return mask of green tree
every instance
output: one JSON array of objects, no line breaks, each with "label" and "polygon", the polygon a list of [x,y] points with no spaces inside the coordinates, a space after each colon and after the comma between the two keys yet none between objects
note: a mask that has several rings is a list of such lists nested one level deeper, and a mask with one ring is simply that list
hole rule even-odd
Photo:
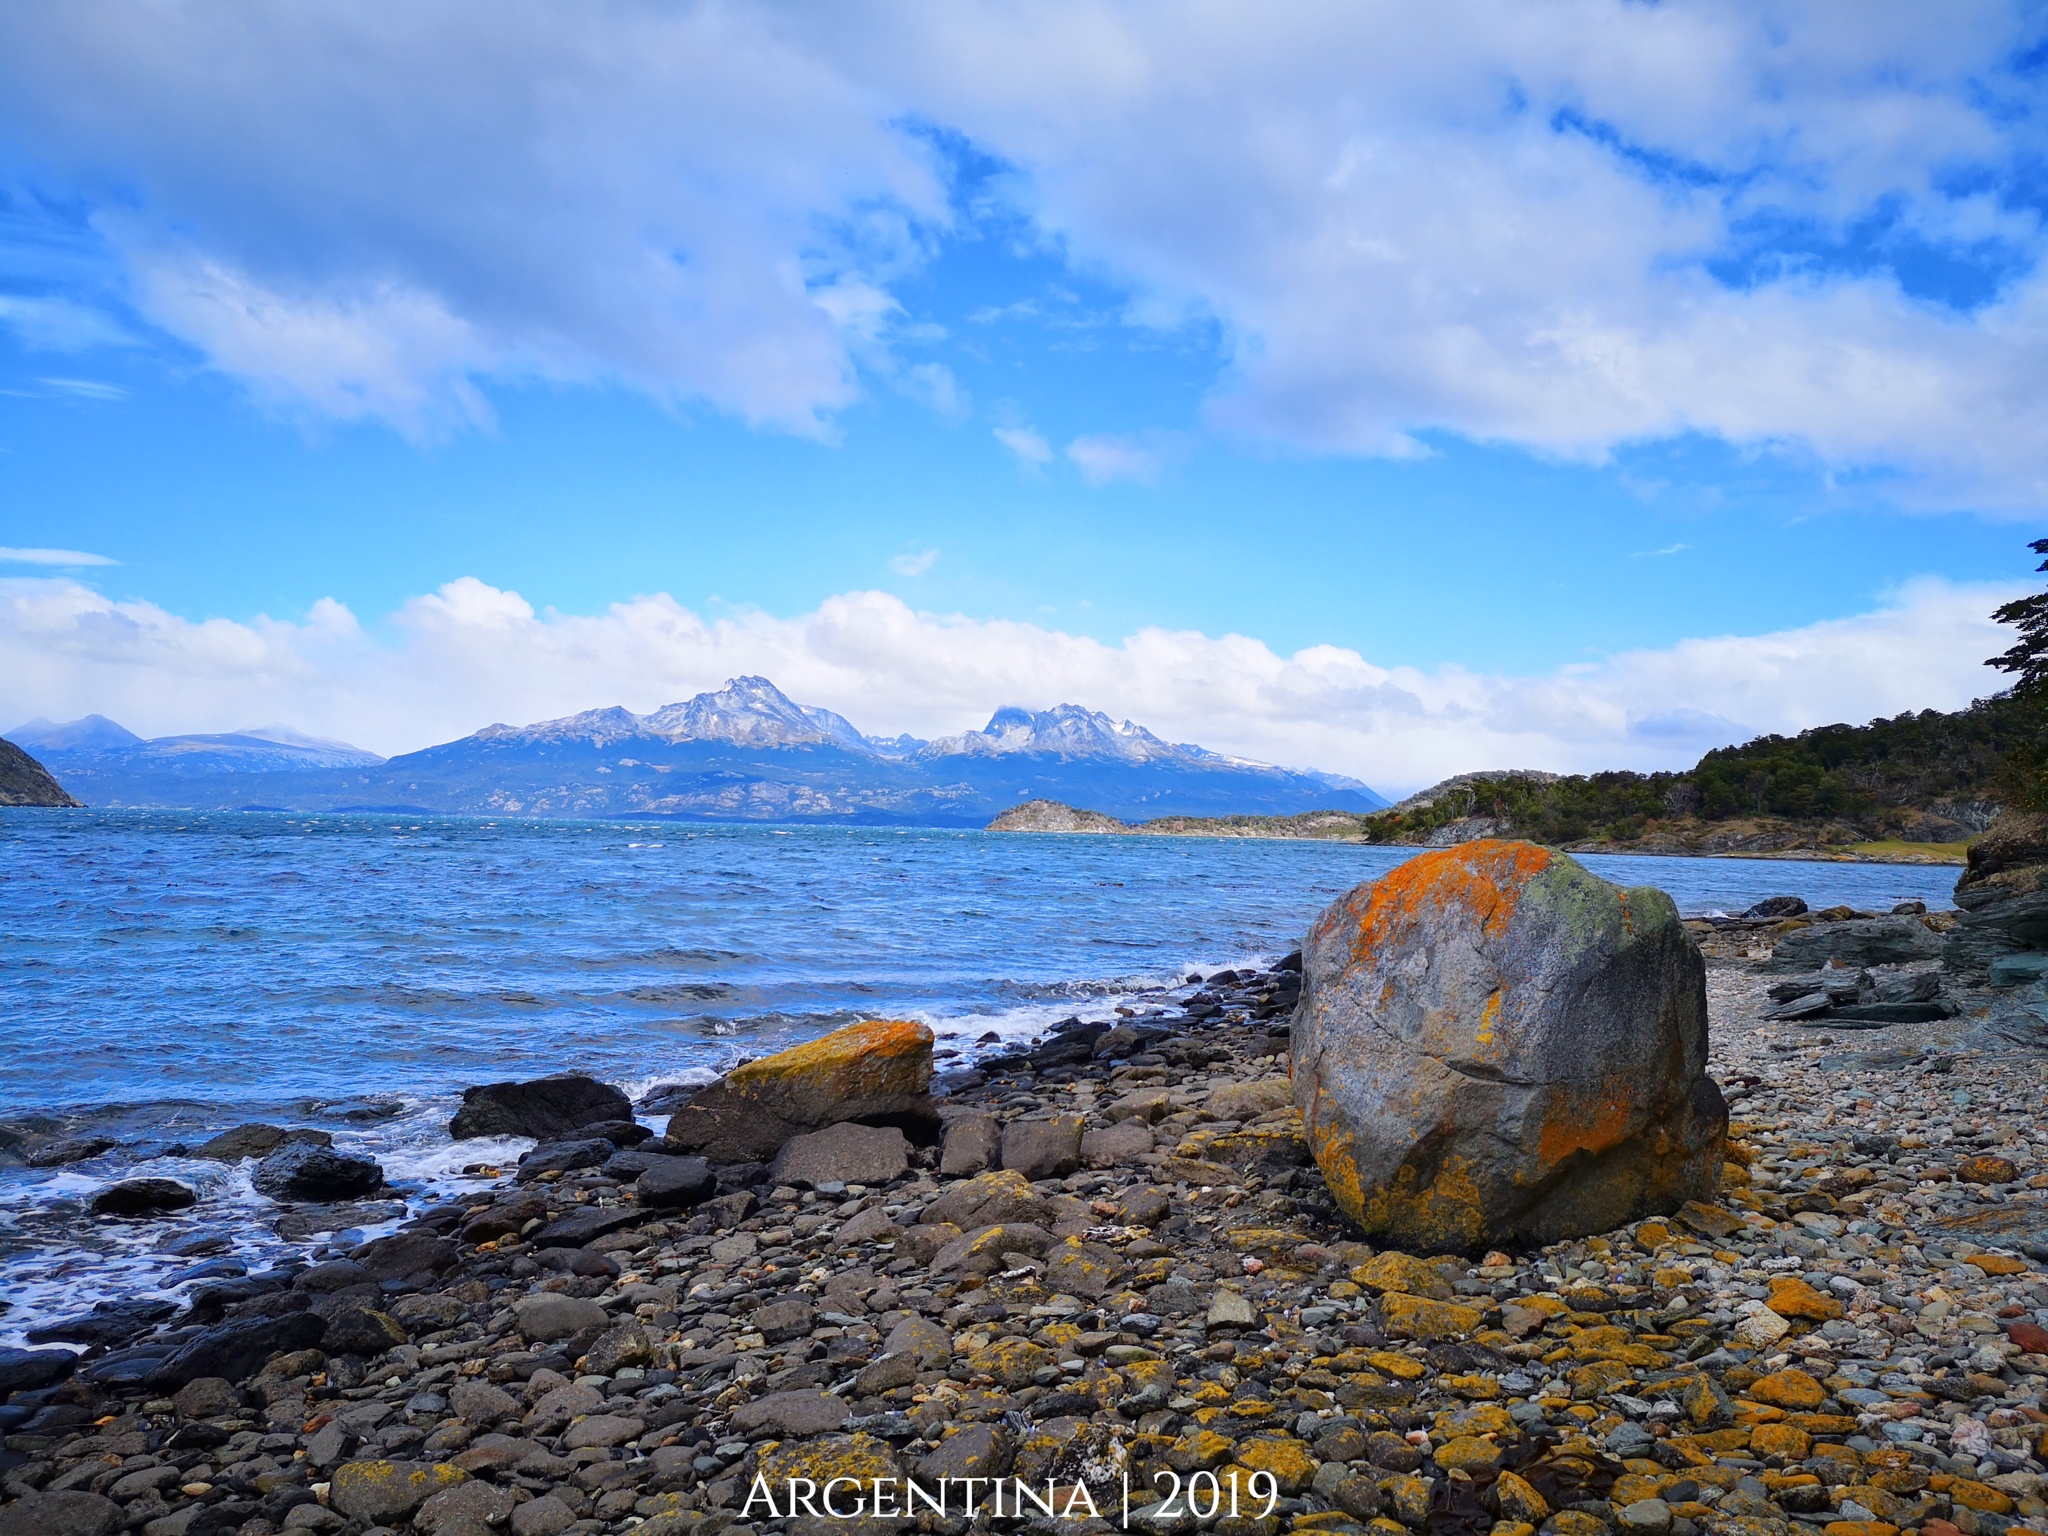
[{"label": "green tree", "polygon": [[[2048,590],[2006,603],[1991,615],[1996,621],[2016,627],[2020,641],[1985,664],[2017,676],[2011,696],[2027,705],[2028,725],[2023,741],[2006,756],[2001,777],[2001,797],[2009,808],[2032,811],[2048,810],[2048,733],[2043,716],[2048,713]],[[2048,555],[2048,539],[2040,539],[2028,546],[2037,554]],[[2048,559],[2037,570],[2048,573]]]}]

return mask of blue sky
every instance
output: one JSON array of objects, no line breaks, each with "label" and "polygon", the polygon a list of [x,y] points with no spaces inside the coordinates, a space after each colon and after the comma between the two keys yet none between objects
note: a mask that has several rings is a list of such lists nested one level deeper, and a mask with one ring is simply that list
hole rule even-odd
[{"label": "blue sky", "polygon": [[[214,17],[89,4],[0,20],[0,548],[78,550],[118,564],[0,564],[0,716],[105,711],[148,731],[283,721],[397,750],[507,719],[619,701],[641,708],[750,668],[875,730],[958,730],[1001,702],[1089,704],[1204,743],[1403,785],[1512,754],[1534,766],[1660,765],[1746,733],[1960,701],[1993,685],[1983,611],[2021,581],[2048,487],[2048,280],[2042,273],[2042,14],[2032,7],[1797,9],[1571,4],[1539,27],[1518,7],[1308,7],[1253,28],[1231,7],[1079,6],[1034,18],[1006,8],[433,7],[402,19],[259,5]],[[698,627],[654,642],[635,625],[664,601]],[[850,603],[879,630],[823,641]]]}]

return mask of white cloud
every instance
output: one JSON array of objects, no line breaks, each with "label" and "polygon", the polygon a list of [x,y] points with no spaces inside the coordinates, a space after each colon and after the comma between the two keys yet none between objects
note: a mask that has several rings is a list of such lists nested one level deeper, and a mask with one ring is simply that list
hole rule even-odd
[{"label": "white cloud", "polygon": [[903,553],[891,558],[889,562],[890,568],[899,574],[908,577],[921,576],[933,568],[940,556],[940,551],[934,547],[919,551]]},{"label": "white cloud", "polygon": [[949,368],[940,363],[921,363],[904,369],[902,384],[905,393],[922,405],[949,421],[964,421],[972,412],[971,397]]},{"label": "white cloud", "polygon": [[[859,394],[862,365],[888,375],[897,286],[938,248],[951,218],[931,149],[910,123],[953,131],[1016,169],[1002,184],[1034,222],[1042,248],[1129,290],[1126,324],[1214,320],[1229,358],[1207,418],[1218,429],[1330,452],[1410,455],[1436,431],[1589,460],[1642,440],[1696,432],[1898,474],[1906,497],[2031,510],[2047,502],[2048,232],[2022,186],[2041,147],[2026,8],[1979,0],[1941,7],[1825,0],[1809,6],[1493,0],[1307,0],[1280,13],[1213,0],[831,7],[614,4],[596,11],[523,0],[456,0],[430,7],[146,7],[81,0],[0,10],[0,131],[102,204],[98,226],[127,258],[141,310],[267,398],[428,434],[489,419],[478,386],[503,378],[604,379],[817,436]],[[1974,310],[1909,297],[1868,248],[1831,266],[1801,252],[1851,246],[1888,221],[1903,241],[1997,280]],[[0,320],[76,340],[91,326],[53,301],[8,300]],[[1783,258],[1749,259],[1771,229],[1791,231]],[[903,377],[938,402],[943,381]]]},{"label": "white cloud", "polygon": [[58,548],[16,547],[0,547],[0,564],[19,564],[67,567],[110,566],[120,563],[109,557],[92,553]]},{"label": "white cloud", "polygon": [[1040,470],[1052,461],[1054,451],[1041,433],[1028,427],[997,427],[992,434],[1002,445],[1015,455],[1027,470]]},{"label": "white cloud", "polygon": [[1353,650],[1324,644],[1283,656],[1253,637],[1148,629],[1112,644],[1031,624],[921,613],[888,593],[849,592],[791,619],[752,613],[711,621],[658,594],[615,604],[597,615],[539,614],[520,596],[466,577],[408,602],[395,617],[396,645],[377,644],[341,604],[323,600],[303,621],[192,622],[147,603],[111,600],[70,579],[0,579],[0,722],[101,712],[144,734],[234,728],[263,717],[393,754],[459,736],[495,720],[521,723],[617,702],[645,712],[747,672],[769,676],[800,702],[828,705],[872,733],[933,735],[978,727],[996,705],[1078,703],[1139,721],[1165,736],[1272,762],[1352,773],[1384,790],[1408,789],[1466,769],[1517,765],[1568,771],[1686,766],[1708,747],[1762,733],[1962,704],[2003,681],[1981,664],[2006,638],[1985,615],[2015,589],[1915,581],[1873,611],[1767,635],[1706,637],[1531,677],[1379,667]]},{"label": "white cloud", "polygon": [[1094,487],[1123,482],[1150,486],[1156,484],[1167,462],[1168,450],[1159,439],[1118,434],[1094,434],[1076,438],[1065,448],[1066,455],[1076,466],[1087,483]]}]

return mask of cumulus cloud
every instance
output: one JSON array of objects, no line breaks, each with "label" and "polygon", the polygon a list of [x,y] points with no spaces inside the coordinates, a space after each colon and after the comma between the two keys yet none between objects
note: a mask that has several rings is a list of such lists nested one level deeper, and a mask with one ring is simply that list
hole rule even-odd
[{"label": "cumulus cloud", "polygon": [[1918,580],[1869,612],[1766,635],[1705,637],[1531,677],[1379,666],[1352,649],[1320,644],[1284,656],[1254,637],[1147,628],[1113,644],[1036,625],[929,614],[883,592],[847,592],[795,618],[749,613],[710,621],[662,595],[635,598],[589,616],[537,611],[519,595],[467,577],[407,602],[395,616],[396,644],[377,643],[343,605],[324,599],[302,621],[190,621],[145,602],[111,600],[72,579],[0,578],[0,720],[103,713],[144,734],[229,728],[263,717],[395,754],[464,734],[497,719],[517,724],[616,702],[644,712],[747,673],[767,675],[798,701],[833,707],[869,733],[935,735],[979,727],[997,705],[1075,703],[1136,720],[1164,736],[1267,761],[1351,773],[1384,790],[1404,790],[1473,768],[1520,766],[1569,771],[1686,766],[1707,748],[1756,734],[1962,704],[1999,684],[1981,663],[2002,641],[1986,614],[2013,590]]},{"label": "cumulus cloud", "polygon": [[[1009,167],[1000,187],[1049,251],[1127,291],[1126,325],[1213,324],[1226,360],[1205,417],[1213,429],[1325,452],[1416,455],[1441,432],[1592,461],[1631,443],[1695,432],[1890,474],[1908,499],[2026,509],[2048,500],[2048,446],[2036,409],[2048,380],[2048,247],[2038,195],[2038,12],[1990,0],[1942,6],[1838,0],[1803,6],[1499,0],[1307,0],[1278,14],[1215,0],[828,7],[460,0],[430,7],[311,8],[276,0],[212,9],[82,1],[0,12],[0,131],[101,210],[95,222],[125,259],[140,310],[267,399],[428,436],[490,419],[480,388],[506,377],[610,381],[825,437],[871,367],[945,412],[967,409],[956,379],[890,361],[900,287],[956,227],[934,143],[962,140]],[[77,339],[91,327],[57,301],[9,301],[0,319]]]}]

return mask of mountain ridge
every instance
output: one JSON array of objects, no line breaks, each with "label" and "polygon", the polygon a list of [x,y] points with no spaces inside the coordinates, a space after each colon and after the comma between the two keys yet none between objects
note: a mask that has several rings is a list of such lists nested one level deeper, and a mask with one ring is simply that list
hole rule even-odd
[{"label": "mountain ridge", "polygon": [[706,820],[780,820],[976,827],[1019,800],[1081,794],[1134,816],[1300,810],[1332,802],[1359,812],[1386,804],[1370,787],[1345,776],[1282,768],[1163,740],[1141,726],[1067,703],[1039,712],[1003,705],[981,731],[934,739],[868,737],[835,711],[792,701],[765,677],[747,676],[641,715],[616,704],[521,726],[493,723],[467,736],[392,758],[342,762],[318,758],[319,745],[259,744],[253,732],[144,741],[100,716],[62,726],[41,720],[24,729],[47,737],[135,745],[58,751],[62,765],[91,804],[602,817],[640,815]]}]

